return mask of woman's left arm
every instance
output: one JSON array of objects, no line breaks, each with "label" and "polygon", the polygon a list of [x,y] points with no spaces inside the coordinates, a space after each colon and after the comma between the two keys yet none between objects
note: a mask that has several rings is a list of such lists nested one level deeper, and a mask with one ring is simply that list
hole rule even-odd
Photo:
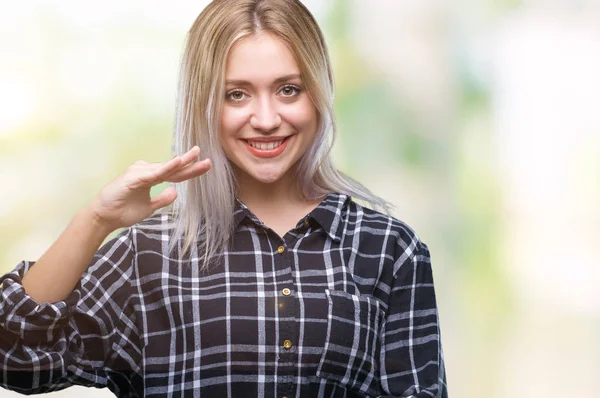
[{"label": "woman's left arm", "polygon": [[429,250],[426,245],[415,238],[408,250],[413,250],[413,254],[407,256],[405,252],[396,263],[394,282],[391,289],[387,315],[381,330],[380,378],[383,397],[430,397],[448,398],[439,322]]}]

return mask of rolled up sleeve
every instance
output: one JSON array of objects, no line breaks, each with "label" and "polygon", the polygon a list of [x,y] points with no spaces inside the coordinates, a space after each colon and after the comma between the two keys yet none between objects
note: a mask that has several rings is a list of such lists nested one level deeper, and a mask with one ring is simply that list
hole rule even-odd
[{"label": "rolled up sleeve", "polygon": [[36,262],[22,261],[12,272],[0,277],[0,386],[18,392],[28,394],[59,390],[75,384],[91,387],[111,387],[111,379],[116,367],[129,368],[114,352],[132,342],[132,337],[136,329],[134,321],[128,315],[134,250],[131,229],[126,229],[102,246],[95,254],[89,267],[84,273],[76,287],[66,300],[53,303],[40,304],[27,294],[22,284],[22,277]]},{"label": "rolled up sleeve", "polygon": [[444,398],[448,396],[439,322],[429,250],[425,244],[415,239],[407,248],[403,248],[404,252],[395,265],[396,269],[386,318],[382,328],[382,345],[380,357],[380,374],[383,397],[437,397]]}]

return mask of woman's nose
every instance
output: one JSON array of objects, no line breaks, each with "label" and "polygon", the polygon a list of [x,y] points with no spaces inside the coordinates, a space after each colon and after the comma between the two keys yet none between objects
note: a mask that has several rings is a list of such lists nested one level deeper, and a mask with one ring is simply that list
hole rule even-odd
[{"label": "woman's nose", "polygon": [[270,98],[261,98],[255,102],[252,114],[250,118],[250,124],[254,129],[266,132],[276,129],[281,123],[281,119],[277,107],[272,104]]}]

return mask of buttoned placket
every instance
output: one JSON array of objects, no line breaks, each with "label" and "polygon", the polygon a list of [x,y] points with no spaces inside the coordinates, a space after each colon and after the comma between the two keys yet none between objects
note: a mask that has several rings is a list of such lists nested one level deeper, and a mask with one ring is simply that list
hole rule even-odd
[{"label": "buttoned placket", "polygon": [[[297,238],[294,234],[286,233],[283,238],[253,215],[254,222],[267,231],[267,235],[274,244],[275,249],[273,254],[277,281],[276,304],[276,311],[279,322],[278,360],[281,367],[278,373],[279,382],[277,388],[277,396],[286,397],[296,396],[296,377],[298,356],[296,351],[299,331],[296,321],[299,317],[298,301],[294,294],[294,279],[292,273],[297,269],[293,254],[289,252],[289,247],[293,247]],[[302,221],[298,223],[294,231],[303,232],[311,226],[308,216]]]},{"label": "buttoned placket", "polygon": [[[293,263],[294,259],[293,253],[291,253],[289,247],[293,247],[293,242],[286,242],[286,237],[288,241],[295,239],[294,234],[286,234],[283,239],[278,236],[279,245],[274,252],[276,268],[278,272],[277,294],[277,311],[279,322],[279,359],[281,366],[281,370],[279,374],[281,381],[278,385],[278,396],[295,396],[295,383],[297,368],[297,357],[298,327],[296,323],[298,316],[298,304],[297,299],[294,294],[294,281],[292,273],[296,268]],[[280,272],[284,270],[288,272]]]}]

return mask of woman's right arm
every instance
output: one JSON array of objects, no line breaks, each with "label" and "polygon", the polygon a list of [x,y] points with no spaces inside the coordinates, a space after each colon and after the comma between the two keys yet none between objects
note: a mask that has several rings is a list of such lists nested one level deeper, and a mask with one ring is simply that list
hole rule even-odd
[{"label": "woman's right arm", "polygon": [[80,210],[59,238],[24,276],[22,283],[27,293],[40,304],[64,300],[71,292],[88,266],[94,254],[108,235],[119,228],[125,228],[143,220],[151,215],[158,209],[172,203],[176,196],[174,189],[169,187],[151,200],[149,193],[151,187],[164,181],[179,182],[202,174],[210,168],[210,162],[205,160],[188,166],[198,155],[199,147],[194,147],[190,151],[163,164],[155,164],[139,161],[128,168],[127,172],[105,187],[91,204]]},{"label": "woman's right arm", "polygon": [[113,230],[96,218],[89,205],[80,210],[60,236],[25,275],[22,281],[23,286],[28,295],[39,303],[54,302],[65,300],[75,287],[81,276],[89,265],[95,253],[105,239]]},{"label": "woman's right arm", "polygon": [[[95,387],[110,386],[112,373],[126,372],[140,365],[120,356],[125,352],[135,352],[139,348],[118,346],[135,340],[129,313],[131,304],[130,276],[132,260],[135,256],[134,237],[131,226],[149,217],[158,209],[172,203],[176,196],[175,188],[169,187],[154,198],[150,198],[150,188],[165,181],[179,182],[204,174],[211,166],[208,160],[194,162],[200,150],[196,146],[188,152],[165,163],[136,162],[122,175],[107,185],[89,205],[80,210],[57,240],[37,262],[24,261],[12,272],[0,277],[0,386],[24,393],[36,393],[61,389],[73,384],[81,384]],[[108,234],[120,228],[128,228],[105,245],[98,249]]]}]

